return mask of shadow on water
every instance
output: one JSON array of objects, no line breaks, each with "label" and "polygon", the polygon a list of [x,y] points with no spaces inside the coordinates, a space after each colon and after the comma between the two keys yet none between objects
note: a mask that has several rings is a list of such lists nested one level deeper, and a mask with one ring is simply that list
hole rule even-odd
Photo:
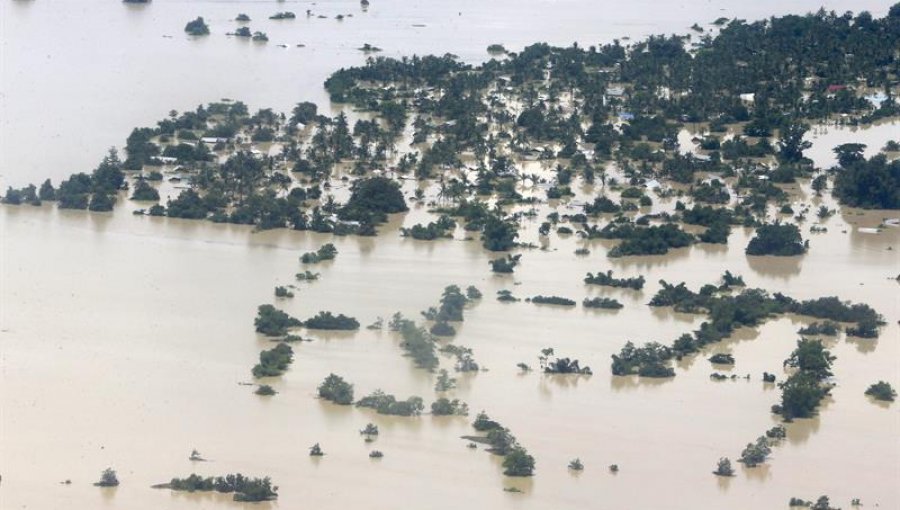
[{"label": "shadow on water", "polygon": [[610,388],[615,392],[635,390],[640,387],[647,388],[652,388],[659,387],[672,382],[675,378],[671,377],[664,378],[642,377],[635,375],[630,376],[611,376],[610,381]]}]

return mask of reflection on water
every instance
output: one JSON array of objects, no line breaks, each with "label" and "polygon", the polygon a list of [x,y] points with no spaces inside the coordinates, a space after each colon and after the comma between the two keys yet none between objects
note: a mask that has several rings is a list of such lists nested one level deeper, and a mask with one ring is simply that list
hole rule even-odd
[{"label": "reflection on water", "polygon": [[754,271],[764,276],[777,278],[783,280],[787,280],[798,275],[800,272],[801,264],[804,256],[782,257],[766,255],[767,256],[747,256],[748,265]]}]

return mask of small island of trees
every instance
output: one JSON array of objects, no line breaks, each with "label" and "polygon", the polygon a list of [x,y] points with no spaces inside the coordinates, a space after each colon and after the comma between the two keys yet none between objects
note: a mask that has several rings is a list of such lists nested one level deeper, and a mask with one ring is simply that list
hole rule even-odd
[{"label": "small island of trees", "polygon": [[246,502],[258,502],[269,501],[277,499],[278,486],[273,486],[269,477],[259,478],[249,478],[238,473],[223,476],[211,477],[203,477],[196,474],[192,474],[185,478],[174,478],[168,483],[153,486],[159,489],[170,489],[175,491],[196,492],[205,492],[234,493],[233,501]]},{"label": "small island of trees", "polygon": [[203,17],[197,17],[197,18],[187,23],[184,29],[184,31],[190,35],[194,36],[198,36],[207,35],[210,33],[208,25],[205,22]]}]

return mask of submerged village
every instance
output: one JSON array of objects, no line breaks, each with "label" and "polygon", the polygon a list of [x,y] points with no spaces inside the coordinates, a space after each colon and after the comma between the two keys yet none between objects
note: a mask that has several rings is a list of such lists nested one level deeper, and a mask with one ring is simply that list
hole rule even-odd
[{"label": "submerged village", "polygon": [[[256,230],[288,229],[336,236],[401,237],[434,244],[452,240],[480,245],[491,257],[483,272],[508,278],[548,248],[551,239],[576,239],[572,258],[590,258],[597,269],[582,276],[585,287],[615,289],[627,293],[650,289],[645,306],[699,316],[699,329],[644,344],[617,337],[619,347],[606,366],[587,366],[562,338],[531,356],[508,360],[517,370],[570,378],[669,379],[689,370],[710,372],[710,385],[741,379],[772,389],[769,410],[779,424],[737,442],[708,468],[710,477],[739,477],[738,464],[754,469],[771,462],[794,421],[814,417],[834,386],[832,343],[839,335],[874,343],[896,309],[896,300],[877,303],[847,302],[840,294],[800,300],[788,290],[751,288],[737,272],[710,275],[703,287],[617,274],[610,259],[664,256],[704,245],[729,245],[736,230],[751,238],[743,249],[747,257],[802,258],[816,249],[815,238],[827,232],[831,216],[877,209],[884,218],[872,231],[900,229],[900,131],[881,148],[851,141],[831,148],[836,163],[820,168],[808,156],[810,131],[819,126],[870,126],[900,118],[900,3],[884,15],[824,12],[759,20],[719,19],[693,25],[688,33],[592,46],[557,47],[539,42],[516,51],[494,43],[480,65],[467,65],[451,54],[388,58],[368,44],[366,65],[336,70],[323,85],[340,112],[329,116],[327,106],[301,101],[290,112],[252,111],[240,100],[221,99],[185,112],[172,111],[153,126],[137,127],[91,171],[4,191],[3,207],[55,206],[103,214],[133,202],[135,222],[154,217],[251,226]],[[433,395],[402,395],[354,384],[353,374],[335,371],[310,390],[329,405],[352,406],[406,419],[424,415],[467,417],[472,432],[460,438],[460,446],[502,458],[498,466],[507,477],[539,477],[544,470],[600,470],[574,456],[567,466],[547,465],[487,409],[474,409],[453,394],[459,377],[487,369],[479,363],[477,339],[456,338],[467,311],[490,299],[516,307],[588,308],[612,315],[631,303],[616,295],[528,295],[510,284],[493,295],[465,281],[451,281],[417,317],[386,309],[381,317],[352,317],[335,305],[307,317],[293,317],[283,306],[309,286],[333,276],[327,263],[342,256],[335,243],[323,243],[317,250],[296,254],[297,267],[247,321],[272,344],[247,363],[247,390],[266,400],[281,398],[272,382],[288,371],[303,345],[321,331],[383,331],[397,339],[397,354],[434,379]],[[788,359],[772,359],[769,371],[745,374],[731,371],[736,358],[717,346],[741,328],[757,328],[770,319],[788,315],[802,319]],[[264,474],[191,475],[153,486],[163,490],[233,493],[236,501],[257,502],[277,499],[279,484]],[[830,502],[828,494],[799,494],[784,505],[824,510],[865,504],[865,500]],[[861,399],[893,402],[898,382],[874,375]],[[358,431],[374,462],[392,453],[378,446],[379,427],[371,421]],[[422,222],[400,228],[390,219],[418,206]],[[200,38],[210,33],[201,17],[184,29]],[[309,456],[327,458],[328,444],[309,442]],[[120,484],[112,467],[102,473],[98,486]],[[621,468],[613,460],[601,470],[612,476]],[[191,463],[204,462],[204,453],[194,450]],[[240,33],[264,43],[265,34]]]}]

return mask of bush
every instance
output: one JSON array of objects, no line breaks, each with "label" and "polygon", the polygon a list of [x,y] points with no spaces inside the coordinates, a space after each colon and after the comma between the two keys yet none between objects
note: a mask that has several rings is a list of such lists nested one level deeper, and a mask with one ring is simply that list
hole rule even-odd
[{"label": "bush", "polygon": [[349,405],[353,403],[354,396],[353,385],[347,382],[340,376],[330,373],[318,387],[318,394],[320,398],[327,400],[339,405]]},{"label": "bush", "polygon": [[263,396],[272,396],[276,394],[276,390],[269,385],[261,385],[255,390],[255,394]]},{"label": "bush", "polygon": [[546,296],[538,295],[531,298],[530,299],[531,302],[537,304],[544,304],[564,306],[576,306],[576,301],[567,298],[556,296]]},{"label": "bush", "polygon": [[748,443],[746,447],[742,452],[739,460],[747,467],[754,467],[765,462],[765,461],[771,453],[771,449],[766,438],[762,436],[760,436],[755,443]]},{"label": "bush", "polygon": [[622,288],[627,288],[636,290],[640,290],[644,287],[645,280],[643,276],[639,276],[636,278],[623,278],[619,279],[612,276],[613,272],[610,270],[605,273],[598,272],[596,275],[588,273],[584,280],[585,284],[589,284]]},{"label": "bush", "polygon": [[641,376],[650,377],[671,377],[675,375],[673,368],[666,366],[666,362],[674,356],[673,350],[656,342],[650,342],[639,348],[635,347],[629,340],[617,355],[612,355],[611,372],[615,375],[631,375],[636,373]]},{"label": "bush", "polygon": [[340,314],[336,316],[330,312],[324,311],[320,311],[317,315],[306,320],[303,324],[307,329],[332,330],[358,330],[361,324],[354,318]]},{"label": "bush", "polygon": [[713,473],[718,476],[723,476],[727,477],[734,476],[734,471],[728,458],[723,457],[719,459],[716,470]]},{"label": "bush", "polygon": [[514,269],[518,264],[522,254],[514,255],[510,255],[489,261],[492,272],[499,273],[510,274],[514,272]]},{"label": "bush", "polygon": [[442,397],[431,404],[431,411],[433,415],[440,416],[464,416],[468,415],[468,405],[457,399],[450,400],[446,398]]},{"label": "bush", "polygon": [[311,264],[335,259],[338,252],[335,246],[331,243],[327,243],[314,252],[309,252],[305,253],[301,256],[300,261],[305,264]]},{"label": "bush", "polygon": [[410,320],[404,318],[397,313],[392,321],[391,328],[399,332],[402,338],[401,347],[414,361],[417,367],[432,370],[437,367],[439,362],[435,352],[435,343],[430,333]]},{"label": "bush", "polygon": [[259,305],[257,316],[254,321],[256,331],[267,336],[283,336],[287,334],[289,328],[302,326],[302,324],[299,320],[278,309],[271,305]]},{"label": "bush", "polygon": [[736,362],[734,358],[731,354],[723,353],[717,353],[712,356],[709,359],[710,362],[716,364],[723,364],[732,365]]},{"label": "bush", "polygon": [[380,414],[402,416],[418,416],[424,408],[423,400],[419,397],[413,396],[404,401],[398,401],[393,395],[387,394],[380,390],[376,391],[356,402],[357,407],[371,408],[376,410]]},{"label": "bush", "polygon": [[434,240],[439,238],[452,237],[451,231],[457,227],[456,222],[450,217],[446,215],[441,215],[437,221],[428,223],[427,225],[417,224],[410,228],[401,228],[401,235],[405,237],[411,237],[418,240]]},{"label": "bush", "polygon": [[880,381],[871,385],[865,392],[865,394],[871,396],[877,400],[884,401],[892,401],[897,397],[897,393],[888,382]]},{"label": "bush", "polygon": [[101,487],[114,487],[119,485],[120,483],[117,477],[116,471],[111,468],[106,468],[101,474],[101,480],[93,485]]},{"label": "bush", "polygon": [[486,432],[497,429],[501,429],[503,428],[501,424],[495,421],[490,419],[488,415],[484,411],[478,412],[478,414],[472,424],[473,428],[477,431],[482,432]]},{"label": "bush", "polygon": [[194,36],[209,35],[209,28],[202,17],[199,17],[187,23],[184,29],[184,31],[190,35]]},{"label": "bush", "polygon": [[293,298],[294,294],[286,287],[282,286],[275,286],[275,296],[283,298]]},{"label": "bush", "polygon": [[621,309],[624,305],[614,299],[608,298],[594,297],[596,298],[585,298],[582,303],[585,308],[608,309]]},{"label": "bush", "polygon": [[189,477],[182,479],[174,478],[164,486],[172,490],[192,492],[201,491],[214,491],[222,493],[234,493],[234,501],[259,502],[277,499],[277,487],[273,487],[269,478],[251,478],[238,474],[231,474],[224,476],[204,478],[192,473]]},{"label": "bush", "polygon": [[158,191],[147,183],[147,181],[143,179],[139,179],[136,184],[131,199],[138,201],[158,201],[160,198]]}]

